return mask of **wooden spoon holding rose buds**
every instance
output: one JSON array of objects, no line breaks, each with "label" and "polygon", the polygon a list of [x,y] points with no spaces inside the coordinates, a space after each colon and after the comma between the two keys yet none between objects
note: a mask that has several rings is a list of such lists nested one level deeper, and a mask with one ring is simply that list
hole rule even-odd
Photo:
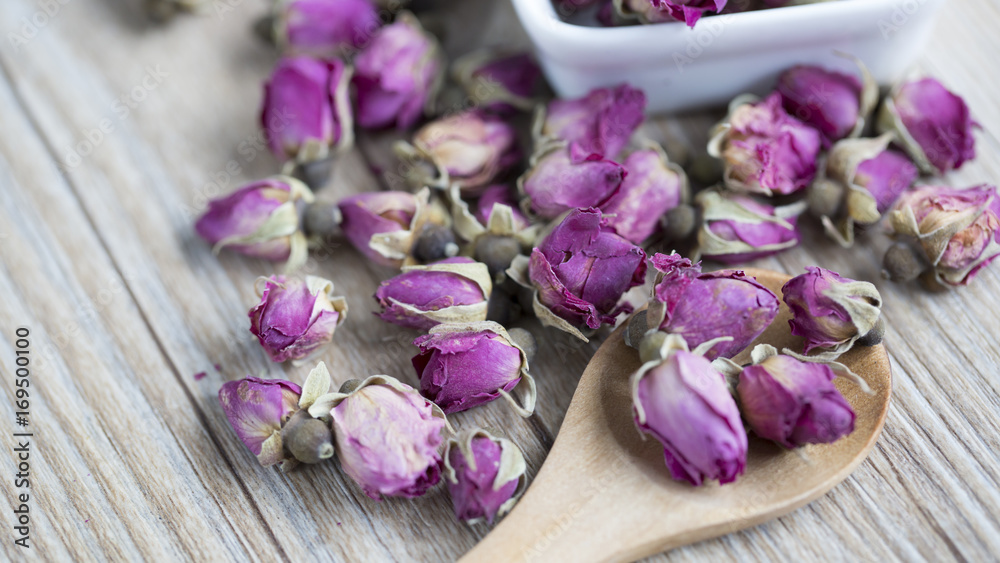
[{"label": "wooden spoon holding rose buds", "polygon": [[[856,347],[839,359],[867,382],[873,394],[865,394],[851,382],[839,377],[835,384],[856,411],[855,432],[832,444],[807,446],[804,456],[751,436],[746,472],[733,484],[696,487],[672,480],[664,464],[662,447],[653,437],[643,440],[633,424],[629,378],[640,366],[638,353],[624,343],[622,326],[599,348],[582,377],[557,438],[541,470],[519,503],[482,542],[461,561],[510,561],[533,560],[549,562],[631,561],[673,548],[751,527],[788,513],[821,496],[847,477],[865,458],[877,440],[887,414],[891,388],[890,364],[884,346]],[[789,311],[783,304],[779,316],[756,342],[801,350],[801,340],[788,332]],[[773,271],[746,270],[780,297],[780,288],[790,277]],[[748,351],[735,360],[748,363]]]}]

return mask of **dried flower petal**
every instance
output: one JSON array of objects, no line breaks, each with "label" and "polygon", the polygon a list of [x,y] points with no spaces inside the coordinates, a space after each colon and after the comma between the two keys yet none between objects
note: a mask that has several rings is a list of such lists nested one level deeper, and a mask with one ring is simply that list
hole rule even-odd
[{"label": "dried flower petal", "polygon": [[594,154],[613,158],[624,149],[633,133],[642,122],[646,104],[646,98],[643,92],[626,84],[621,84],[614,88],[599,88],[578,99],[557,99],[549,102],[546,112],[540,112],[536,124],[536,138],[562,140],[570,144],[578,144],[585,154]]},{"label": "dried flower petal", "polygon": [[492,525],[494,519],[508,513],[526,486],[526,465],[522,452],[513,442],[482,429],[464,432],[456,438],[450,438],[444,459],[446,480],[453,502],[456,518],[472,524],[485,520]]}]

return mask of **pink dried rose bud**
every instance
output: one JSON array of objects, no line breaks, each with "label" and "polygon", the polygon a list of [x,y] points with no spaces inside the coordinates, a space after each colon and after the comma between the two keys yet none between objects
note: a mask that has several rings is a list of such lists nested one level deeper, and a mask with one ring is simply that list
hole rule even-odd
[{"label": "pink dried rose bud", "polygon": [[541,81],[541,70],[530,53],[511,53],[494,50],[480,50],[465,55],[454,62],[451,73],[455,81],[461,85],[472,102],[486,110],[505,114],[513,110],[530,111],[537,105],[536,97]]},{"label": "pink dried rose bud", "polygon": [[647,98],[643,92],[626,84],[622,84],[614,88],[602,88],[594,89],[582,98],[566,100],[558,99],[551,101],[544,112],[540,112],[536,117],[536,139],[556,139],[580,145],[582,152],[614,158],[626,147],[633,133],[643,121]]},{"label": "pink dried rose bud", "polygon": [[737,270],[723,270],[702,274],[700,265],[676,254],[667,255],[658,253],[650,259],[654,267],[659,271],[648,316],[650,328],[682,336],[690,345],[698,346],[719,338],[732,337],[732,341],[716,343],[704,355],[709,359],[735,357],[766,329],[778,314],[780,303],[777,296],[754,279]]},{"label": "pink dried rose bud", "polygon": [[689,351],[683,339],[676,335],[667,335],[654,358],[643,357],[644,364],[631,378],[634,420],[639,430],[654,437],[663,445],[666,466],[674,479],[686,481],[695,486],[702,486],[706,480],[717,480],[723,484],[733,482],[745,470],[748,442],[737,406],[729,391],[725,377],[703,356]]},{"label": "pink dried rose bud", "polygon": [[[460,412],[502,397],[508,400],[518,414],[526,417],[532,414],[535,401],[535,384],[528,372],[527,355],[502,326],[494,322],[485,321],[476,323],[444,324],[435,326],[429,333],[414,340],[414,345],[420,348],[420,353],[413,357],[412,363],[421,381],[421,394],[441,407],[446,414]],[[509,394],[522,385],[522,407]]]},{"label": "pink dried rose bud", "polygon": [[350,81],[351,69],[340,59],[322,60],[302,56],[285,58],[280,61],[266,84],[261,120],[272,154],[284,161],[311,162],[327,158],[333,150],[344,150],[353,145],[353,119],[348,88]]},{"label": "pink dried rose bud", "polygon": [[977,124],[972,120],[969,109],[964,100],[944,87],[941,83],[931,77],[898,85],[884,102],[878,121],[880,131],[891,131],[897,134],[899,142],[922,171],[929,174],[939,174],[960,168],[965,162],[975,158],[975,141],[972,130]]},{"label": "pink dried rose bud", "polygon": [[274,26],[273,33],[276,44],[285,54],[306,55],[323,58],[335,57],[365,45],[381,25],[374,3],[370,0],[282,0],[275,7],[273,22]]},{"label": "pink dried rose bud", "polygon": [[336,328],[346,320],[348,308],[345,298],[334,295],[334,284],[328,280],[313,276],[307,276],[303,279],[273,276],[269,278],[260,278],[264,283],[263,289],[257,288],[261,301],[249,311],[250,331],[258,340],[273,362],[283,362],[291,359],[298,363],[310,357],[331,342]]},{"label": "pink dried rose bud", "polygon": [[959,189],[943,186],[922,186],[903,195],[889,215],[892,232],[895,236],[916,239],[937,280],[950,285],[965,285],[983,268],[1000,255],[1000,203],[995,186],[983,185],[964,189]]},{"label": "pink dried rose bud", "polygon": [[787,448],[796,448],[809,444],[821,444],[832,443],[854,431],[855,414],[851,406],[832,383],[836,375],[830,366],[820,363],[804,362],[787,355],[778,355],[776,350],[765,345],[769,355],[765,358],[755,358],[754,365],[743,368],[736,387],[743,416],[753,432],[763,438],[774,441]]},{"label": "pink dried rose bud", "polygon": [[424,188],[415,194],[399,191],[375,192],[362,193],[342,199],[338,203],[341,230],[354,247],[367,257],[378,264],[398,268],[402,266],[435,261],[456,255],[458,248],[450,229],[450,219],[438,203],[430,200],[429,188]]},{"label": "pink dried rose bud", "polygon": [[483,429],[462,432],[458,437],[449,440],[444,458],[444,471],[447,485],[452,498],[456,518],[472,525],[485,520],[491,525],[495,519],[508,513],[526,487],[526,464],[521,450],[511,441]]},{"label": "pink dried rose bud", "polygon": [[455,257],[423,266],[404,267],[402,274],[381,283],[374,295],[379,304],[381,311],[374,313],[385,321],[405,327],[426,330],[443,323],[466,323],[486,320],[488,300],[492,290],[492,282],[486,265],[464,257]]},{"label": "pink dried rose bud", "polygon": [[344,234],[356,249],[375,262],[385,265],[395,265],[388,259],[371,247],[370,242],[374,236],[385,233],[408,231],[417,212],[417,198],[413,193],[398,191],[366,192],[342,199],[338,203],[342,221],[340,226]]},{"label": "pink dried rose bud", "polygon": [[437,406],[423,398],[411,387],[389,376],[375,375],[357,384],[352,390],[319,396],[308,410],[314,418],[330,418],[342,469],[354,480],[369,497],[379,501],[382,495],[412,498],[423,495],[440,480],[441,462],[441,448],[447,423],[444,413]]},{"label": "pink dried rose bud", "polygon": [[532,156],[529,169],[518,179],[519,192],[528,198],[525,203],[530,212],[547,219],[555,219],[567,211],[577,208],[600,207],[605,204],[619,191],[627,173],[624,167],[595,153],[587,153],[581,146],[574,144],[567,145],[558,142],[543,146]]},{"label": "pink dried rose bud", "polygon": [[806,273],[792,278],[782,288],[783,300],[792,312],[793,317],[789,322],[792,334],[805,338],[804,352],[809,353],[816,349],[824,350],[828,355],[838,355],[850,349],[856,341],[876,327],[880,317],[882,300],[878,291],[873,284],[842,277],[835,272],[817,267],[806,267]]},{"label": "pink dried rose bud", "polygon": [[708,151],[710,155],[723,160],[725,185],[733,191],[768,195],[796,193],[809,185],[815,177],[821,145],[820,135],[816,130],[791,116],[782,107],[781,94],[774,92],[760,102],[751,96],[741,96],[732,102],[727,118],[713,129]]},{"label": "pink dried rose bud", "polygon": [[220,404],[230,424],[239,438],[258,459],[263,466],[270,466],[286,460],[286,456],[282,450],[281,432],[282,428],[292,415],[299,410],[299,402],[302,390],[298,384],[282,380],[269,380],[252,377],[225,383],[220,389],[218,395]]},{"label": "pink dried rose bud", "polygon": [[885,149],[877,155],[861,162],[855,170],[853,184],[865,189],[875,201],[876,209],[880,216],[887,211],[906,190],[910,188],[919,176],[917,168],[906,156],[899,152],[891,149]]},{"label": "pink dried rose bud", "polygon": [[481,225],[487,226],[494,207],[497,204],[508,206],[511,210],[515,228],[519,231],[529,227],[531,222],[528,219],[519,209],[514,196],[514,192],[509,185],[498,184],[487,187],[480,196],[477,205],[475,216]]},{"label": "pink dried rose bud", "polygon": [[412,14],[404,12],[397,17],[395,22],[380,29],[368,44],[354,60],[355,68],[354,83],[357,93],[357,121],[360,126],[371,129],[387,127],[395,124],[400,130],[412,127],[433,104],[442,80],[445,64],[441,49],[433,35],[426,32]]},{"label": "pink dried rose bud", "polygon": [[859,136],[878,100],[878,87],[863,64],[857,61],[864,82],[853,76],[815,66],[803,65],[796,66],[786,71],[779,77],[776,91],[781,95],[783,106],[788,113],[819,131],[825,148],[840,139]]},{"label": "pink dried rose bud", "polygon": [[695,201],[701,210],[702,224],[697,236],[697,249],[700,257],[727,264],[741,263],[771,255],[797,246],[801,239],[797,226],[797,217],[805,208],[802,204],[777,207],[758,201],[749,196],[716,190],[707,190],[698,194]]},{"label": "pink dried rose bud", "polygon": [[707,12],[719,13],[726,8],[727,0],[622,0],[615,5],[620,7],[621,14],[625,17],[637,18],[644,23],[654,23],[680,21],[693,28],[702,16]]},{"label": "pink dried rose bud", "polygon": [[286,271],[295,270],[304,263],[308,255],[308,247],[305,235],[301,232],[298,207],[299,202],[312,203],[315,197],[305,184],[293,178],[285,176],[276,176],[245,185],[229,195],[209,202],[208,208],[195,224],[195,229],[200,236],[212,245],[214,252],[226,248],[245,255],[262,258],[275,262],[285,262]]},{"label": "pink dried rose bud", "polygon": [[687,201],[689,192],[688,179],[682,168],[670,162],[662,148],[655,146],[650,148],[634,151],[626,157],[623,164],[627,172],[619,190],[600,208],[608,217],[610,225],[623,237],[639,245],[652,235],[658,228],[662,217],[670,210]]}]

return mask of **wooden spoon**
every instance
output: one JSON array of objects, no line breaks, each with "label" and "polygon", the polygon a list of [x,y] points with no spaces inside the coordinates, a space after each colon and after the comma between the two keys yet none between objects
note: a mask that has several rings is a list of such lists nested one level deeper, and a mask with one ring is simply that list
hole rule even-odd
[{"label": "wooden spoon", "polygon": [[[483,541],[461,559],[466,562],[535,560],[548,562],[631,561],[673,548],[747,528],[781,516],[816,499],[846,478],[865,458],[877,440],[887,414],[891,388],[890,364],[884,346],[856,347],[839,359],[867,382],[873,392],[870,396],[842,377],[835,382],[857,414],[855,431],[833,444],[806,446],[803,456],[751,436],[746,472],[733,484],[695,487],[671,479],[664,463],[662,446],[651,436],[644,440],[633,425],[629,378],[640,366],[637,352],[624,343],[622,326],[600,347],[583,374],[557,438],[541,470],[520,502]],[[789,310],[783,304],[778,317],[756,342],[802,351],[802,340],[789,334]],[[790,276],[770,271],[749,269],[745,271],[780,296],[780,288]],[[749,349],[736,359],[737,363],[749,363]]]}]

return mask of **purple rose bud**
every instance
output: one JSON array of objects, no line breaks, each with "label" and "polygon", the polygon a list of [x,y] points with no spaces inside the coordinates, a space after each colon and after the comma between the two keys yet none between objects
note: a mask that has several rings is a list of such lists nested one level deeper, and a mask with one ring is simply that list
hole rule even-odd
[{"label": "purple rose bud", "polygon": [[[776,90],[781,96],[784,108],[788,113],[821,132],[824,147],[829,147],[832,143],[844,138],[859,135],[868,115],[877,101],[877,90],[870,96],[860,80],[852,76],[814,66],[800,65],[787,70],[779,77]],[[867,78],[867,70],[861,71]]]},{"label": "purple rose bud", "polygon": [[239,438],[253,454],[257,456],[262,465],[272,465],[283,460],[280,443],[281,428],[299,408],[298,404],[302,390],[297,384],[282,380],[268,380],[252,377],[225,383],[221,388],[218,395],[221,406],[230,424]]},{"label": "purple rose bud", "polygon": [[413,498],[422,495],[440,480],[441,446],[444,441],[443,431],[447,425],[445,416],[437,406],[420,396],[413,388],[387,376],[371,376],[349,393],[333,393],[319,397],[309,409],[309,414],[315,417],[331,417],[341,467],[362,489],[371,499],[380,500],[381,495]]},{"label": "purple rose bud", "polygon": [[979,271],[1000,255],[1000,203],[994,186],[982,185],[965,189],[958,189],[942,186],[924,186],[904,194],[890,214],[891,226],[896,235],[914,237],[918,240],[939,281],[952,285],[966,285]]},{"label": "purple rose bud", "polygon": [[389,238],[411,239],[414,224],[420,212],[426,205],[426,194],[422,192],[415,195],[409,192],[395,191],[369,192],[347,197],[337,202],[342,220],[340,227],[346,237],[357,250],[376,263],[399,268],[405,255],[399,256],[386,251],[384,239]]},{"label": "purple rose bud", "polygon": [[782,288],[783,299],[790,309],[793,317],[789,322],[792,334],[805,338],[804,353],[817,348],[828,350],[838,355],[848,350],[853,344],[876,326],[880,316],[881,296],[873,284],[844,278],[835,272],[817,267],[807,267],[806,272],[789,280]]},{"label": "purple rose bud", "polygon": [[286,270],[293,270],[302,264],[307,257],[307,246],[305,235],[301,232],[297,201],[310,203],[315,199],[312,193],[301,181],[285,176],[276,176],[243,186],[228,196],[210,201],[206,212],[200,217],[195,226],[197,233],[214,247],[215,251],[225,248],[250,256],[263,258],[275,262],[286,261]]},{"label": "purple rose bud", "polygon": [[490,216],[495,205],[499,204],[508,206],[512,211],[515,228],[519,231],[524,229],[530,226],[530,222],[519,209],[513,193],[510,187],[502,184],[487,187],[479,197],[476,213],[477,220],[483,225],[488,225]]},{"label": "purple rose bud", "polygon": [[295,160],[304,163],[328,158],[332,149],[342,150],[353,145],[353,122],[349,94],[350,70],[340,59],[322,60],[305,57],[291,57],[280,60],[266,85],[261,118],[271,152],[281,160]]},{"label": "purple rose bud", "polygon": [[289,54],[301,54],[324,58],[337,56],[352,48],[363,47],[381,25],[372,0],[287,0],[276,5],[275,26],[275,40],[282,51]]},{"label": "purple rose bud", "polygon": [[927,174],[942,173],[960,168],[964,162],[975,158],[975,141],[972,128],[976,125],[964,100],[948,90],[936,79],[926,78],[898,85],[883,104],[878,124],[881,131],[893,131],[898,135],[899,141],[917,165]]},{"label": "purple rose bud", "polygon": [[660,220],[667,212],[686,200],[689,192],[687,176],[679,166],[671,163],[662,149],[656,147],[633,152],[624,160],[624,166],[627,172],[620,190],[609,199],[601,208],[608,217],[610,225],[623,237],[639,245],[657,230]]},{"label": "purple rose bud", "polygon": [[743,416],[754,433],[763,438],[772,440],[788,448],[795,448],[810,444],[832,443],[853,432],[855,415],[850,405],[832,383],[836,375],[828,365],[804,362],[789,356],[773,355],[757,364],[745,367],[740,374],[737,389]]},{"label": "purple rose bud", "polygon": [[903,154],[891,149],[886,149],[874,157],[860,163],[856,169],[854,180],[854,184],[863,188],[875,199],[877,212],[881,215],[886,212],[896,201],[918,178],[919,172],[914,164]]},{"label": "purple rose bud", "polygon": [[727,387],[726,379],[706,358],[688,351],[681,338],[671,334],[665,341],[661,359],[646,362],[631,380],[634,420],[640,430],[655,437],[663,445],[666,465],[674,479],[686,481],[699,487],[707,480],[717,480],[723,484],[734,481],[745,469],[748,443],[737,406]]},{"label": "purple rose bud", "polygon": [[452,76],[463,88],[471,100],[486,110],[501,113],[507,113],[513,110],[529,111],[534,108],[537,102],[535,97],[540,83],[541,71],[531,54],[527,53],[507,53],[490,50],[472,52],[455,61],[452,68]]},{"label": "purple rose bud", "polygon": [[618,192],[627,173],[624,167],[597,154],[588,154],[579,145],[573,144],[567,146],[555,143],[542,148],[531,158],[531,167],[518,180],[519,190],[530,199],[530,211],[546,219],[555,219],[570,209],[592,207],[600,207],[605,204]]},{"label": "purple rose bud", "polygon": [[798,246],[801,237],[797,227],[797,215],[805,209],[800,205],[777,207],[758,201],[749,196],[714,190],[708,190],[698,194],[696,200],[702,212],[702,226],[698,232],[698,249],[702,257],[726,264],[740,263],[771,255]]},{"label": "purple rose bud", "polygon": [[778,314],[780,302],[773,293],[754,279],[737,270],[723,270],[702,274],[700,263],[693,265],[691,261],[676,254],[655,254],[652,259],[653,266],[660,272],[653,293],[654,302],[650,306],[650,326],[665,332],[680,335],[693,347],[721,337],[732,337],[733,341],[716,343],[704,355],[709,359],[735,357],[766,329]]},{"label": "purple rose bud", "polygon": [[727,0],[622,0],[622,11],[625,16],[637,17],[644,23],[654,23],[676,21],[682,21],[693,28],[705,12],[720,12],[727,6]]},{"label": "purple rose bud", "polygon": [[781,105],[781,94],[774,92],[762,101],[751,103],[742,97],[734,100],[728,118],[713,130],[713,136],[709,144],[709,154],[723,160],[725,185],[732,190],[743,193],[778,194],[790,194],[800,191],[810,184],[816,175],[816,165],[821,146],[820,135],[816,130],[787,114]]},{"label": "purple rose bud", "polygon": [[374,296],[382,310],[374,313],[385,321],[405,327],[426,330],[442,323],[466,323],[486,320],[488,300],[492,290],[492,283],[487,267],[483,264],[464,257],[455,257],[424,266],[405,267],[400,275],[381,283]]},{"label": "purple rose bud", "polygon": [[395,125],[402,130],[410,127],[416,123],[427,108],[433,104],[444,70],[444,62],[440,47],[434,37],[423,30],[416,18],[407,12],[402,12],[394,23],[380,29],[369,43],[354,60],[355,68],[354,83],[357,90],[357,121],[360,126],[372,129]]},{"label": "purple rose bud", "polygon": [[449,440],[446,454],[444,458],[446,482],[453,501],[456,518],[471,524],[485,520],[492,525],[495,518],[505,515],[513,506],[526,485],[526,464],[521,450],[510,440],[496,436],[483,429],[464,432],[457,437]]},{"label": "purple rose bud", "polygon": [[348,309],[346,300],[333,294],[334,287],[331,281],[308,275],[305,279],[287,279],[283,276],[273,276],[269,278],[260,278],[265,282],[263,290],[258,290],[261,301],[249,311],[250,332],[255,335],[273,362],[281,362],[290,360],[303,361],[331,342],[336,328],[345,320]]},{"label": "purple rose bud", "polygon": [[583,152],[601,155],[613,158],[624,149],[633,133],[643,121],[647,98],[643,92],[626,84],[622,84],[614,88],[601,88],[590,91],[584,98],[568,100],[554,100],[549,103],[546,112],[538,117],[545,119],[540,126],[540,137],[563,140],[571,144],[579,144]]}]

